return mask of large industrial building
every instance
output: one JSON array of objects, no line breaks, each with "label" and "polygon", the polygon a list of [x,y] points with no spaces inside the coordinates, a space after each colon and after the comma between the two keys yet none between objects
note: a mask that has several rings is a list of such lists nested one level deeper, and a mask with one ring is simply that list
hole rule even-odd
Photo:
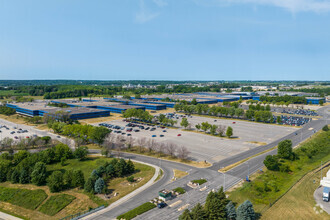
[{"label": "large industrial building", "polygon": [[95,109],[91,108],[79,107],[73,107],[63,108],[48,106],[48,103],[45,102],[41,103],[29,102],[31,103],[9,103],[5,106],[15,109],[17,113],[23,115],[31,117],[38,116],[43,116],[47,114],[53,114],[57,112],[62,111],[68,114],[69,118],[76,120],[91,118],[100,117],[105,117],[110,116],[110,111],[108,110]]}]

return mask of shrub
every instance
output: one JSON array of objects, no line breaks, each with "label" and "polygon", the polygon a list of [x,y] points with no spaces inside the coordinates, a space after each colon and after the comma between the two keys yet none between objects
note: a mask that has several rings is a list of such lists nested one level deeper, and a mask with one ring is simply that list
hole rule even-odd
[{"label": "shrub", "polygon": [[278,171],[279,169],[279,163],[277,157],[274,155],[267,155],[263,163],[264,163],[264,164],[267,168],[269,170]]},{"label": "shrub", "polygon": [[129,176],[128,178],[127,176],[127,181],[132,183],[132,182],[136,181],[134,180],[134,176]]},{"label": "shrub", "polygon": [[190,182],[195,183],[199,183],[197,184],[201,185],[207,182],[207,180],[205,179],[200,179],[196,180],[193,180]]},{"label": "shrub", "polygon": [[184,194],[186,192],[185,189],[182,188],[182,187],[178,187],[173,190],[174,191],[180,194]]}]

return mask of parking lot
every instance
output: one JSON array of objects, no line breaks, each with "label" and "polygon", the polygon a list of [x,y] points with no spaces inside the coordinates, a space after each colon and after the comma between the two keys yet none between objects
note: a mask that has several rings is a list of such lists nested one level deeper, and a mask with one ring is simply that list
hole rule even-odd
[{"label": "parking lot", "polygon": [[[206,121],[212,124],[230,126],[233,128],[235,138],[231,139],[217,137],[190,131],[183,131],[180,125],[182,116],[178,116],[176,127],[179,126],[179,129],[165,128],[154,126],[155,130],[151,130],[151,127],[146,131],[147,125],[143,129],[136,127],[132,128],[132,131],[128,132],[126,125],[129,123],[122,120],[111,121],[109,124],[120,126],[117,130],[121,133],[114,133],[117,135],[121,135],[125,136],[129,135],[136,139],[145,137],[148,140],[153,139],[159,142],[171,142],[175,144],[179,147],[184,145],[191,152],[190,156],[192,160],[201,161],[216,162],[228,157],[256,147],[258,146],[258,143],[269,143],[286,135],[297,130],[295,128],[266,124],[243,121],[228,120],[222,119],[214,119],[206,117],[193,116],[187,119],[194,129],[195,125]],[[133,130],[140,130],[137,132]]]},{"label": "parking lot", "polygon": [[4,119],[0,119],[0,127],[1,125],[0,132],[0,141],[2,140],[6,137],[12,138],[13,140],[18,141],[23,138],[29,138],[35,136],[41,136],[39,137],[46,136],[50,136],[53,140],[57,140],[68,145],[73,148],[75,146],[74,141],[68,138],[51,133],[51,132],[40,130],[28,125],[18,124],[8,121]]}]

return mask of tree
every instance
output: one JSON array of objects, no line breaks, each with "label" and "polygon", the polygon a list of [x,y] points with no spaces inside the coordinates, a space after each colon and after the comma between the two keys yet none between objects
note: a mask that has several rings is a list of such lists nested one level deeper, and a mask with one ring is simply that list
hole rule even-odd
[{"label": "tree", "polygon": [[98,144],[101,145],[104,141],[105,137],[110,133],[110,130],[104,127],[93,127],[93,128],[89,136],[90,138]]},{"label": "tree", "polygon": [[221,125],[217,126],[217,127],[216,131],[221,138],[224,134],[226,130],[226,126],[222,125]]},{"label": "tree", "polygon": [[210,129],[210,133],[213,135],[215,135],[216,132],[218,127],[217,125],[211,125]]},{"label": "tree", "polygon": [[200,124],[196,124],[195,126],[197,130],[200,130],[201,129],[201,125]]},{"label": "tree", "polygon": [[76,158],[80,161],[84,160],[88,154],[88,148],[86,147],[78,147],[74,152],[74,157]]},{"label": "tree", "polygon": [[73,170],[71,169],[67,170],[66,171],[63,175],[63,183],[66,189],[67,187],[68,189],[73,187]]},{"label": "tree", "polygon": [[95,184],[94,189],[96,193],[101,194],[103,191],[104,193],[105,187],[105,183],[103,179],[104,178],[100,178],[96,180]]},{"label": "tree", "polygon": [[205,210],[208,216],[208,219],[225,219],[226,215],[226,207],[227,201],[225,193],[223,192],[223,188],[221,187],[218,192],[213,192],[211,191],[208,195],[206,199],[205,206]]},{"label": "tree", "polygon": [[232,127],[228,126],[226,133],[226,136],[230,138],[233,134],[233,130]]},{"label": "tree", "polygon": [[232,220],[236,219],[236,210],[234,205],[232,201],[230,201],[226,206],[226,212],[227,218],[228,220]]},{"label": "tree", "polygon": [[267,155],[263,163],[264,163],[264,164],[267,168],[269,170],[278,171],[279,169],[279,163],[277,157],[274,155],[275,156],[271,155]]},{"label": "tree", "polygon": [[326,125],[321,129],[324,131],[329,131],[329,129],[328,125]]},{"label": "tree", "polygon": [[84,185],[84,190],[89,193],[94,193],[94,188],[95,182],[93,178],[91,176],[90,179],[89,177]]},{"label": "tree", "polygon": [[207,214],[203,207],[200,203],[197,203],[195,207],[191,210],[191,215],[192,219],[197,220],[202,220],[207,219]]},{"label": "tree", "polygon": [[248,200],[247,200],[241,204],[237,209],[237,220],[255,220],[256,218],[252,203]]},{"label": "tree", "polygon": [[44,184],[46,180],[47,175],[46,172],[46,164],[42,162],[37,162],[35,165],[33,170],[31,174],[31,182],[34,184],[39,186]]},{"label": "tree", "polygon": [[75,187],[83,188],[85,183],[84,175],[82,171],[80,170],[74,170],[73,175],[72,182],[72,186]]},{"label": "tree", "polygon": [[281,116],[277,116],[276,122],[279,124],[283,123],[282,122]]},{"label": "tree", "polygon": [[21,184],[25,184],[30,183],[30,175],[27,169],[28,168],[22,168],[21,173],[20,171],[19,183]]},{"label": "tree", "polygon": [[179,220],[193,220],[192,216],[189,210],[187,209],[185,209],[183,213],[179,216]]},{"label": "tree", "polygon": [[127,174],[131,174],[134,173],[135,169],[135,167],[132,161],[131,162],[130,158],[126,164],[126,168]]},{"label": "tree", "polygon": [[210,129],[211,124],[210,124],[207,122],[202,122],[201,125],[201,129],[205,132]]},{"label": "tree", "polygon": [[320,106],[323,106],[324,102],[325,101],[321,100],[319,102]]},{"label": "tree", "polygon": [[292,155],[292,141],[290,140],[283,140],[285,141],[281,141],[278,145],[278,156],[281,158],[286,159],[290,159],[290,158]]},{"label": "tree", "polygon": [[188,159],[188,157],[190,153],[188,149],[186,147],[182,146],[180,146],[182,147],[178,149],[178,158],[182,159],[180,160],[184,160]]},{"label": "tree", "polygon": [[189,123],[187,119],[188,118],[182,118],[182,120],[180,124],[182,126],[186,129],[188,127]]},{"label": "tree", "polygon": [[10,178],[11,183],[16,184],[14,183],[19,183],[20,173],[16,170],[18,169],[14,169],[12,173],[11,174],[11,180]]},{"label": "tree", "polygon": [[47,181],[47,185],[48,185],[51,192],[58,192],[62,190],[64,186],[63,180],[63,176],[62,172],[58,171],[54,171],[49,177]]}]

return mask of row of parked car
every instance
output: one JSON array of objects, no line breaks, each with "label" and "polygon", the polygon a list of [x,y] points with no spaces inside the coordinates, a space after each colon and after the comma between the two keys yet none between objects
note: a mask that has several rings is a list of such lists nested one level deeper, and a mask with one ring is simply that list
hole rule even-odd
[{"label": "row of parked car", "polygon": [[282,112],[283,113],[291,114],[300,115],[314,116],[318,116],[317,112],[309,110],[301,109],[283,109]]},{"label": "row of parked car", "polygon": [[[312,120],[311,118],[300,117],[288,116],[281,115],[281,118],[282,124],[286,125],[295,126],[301,126],[305,124],[306,124]],[[274,120],[276,120],[275,118],[274,116]]]}]

